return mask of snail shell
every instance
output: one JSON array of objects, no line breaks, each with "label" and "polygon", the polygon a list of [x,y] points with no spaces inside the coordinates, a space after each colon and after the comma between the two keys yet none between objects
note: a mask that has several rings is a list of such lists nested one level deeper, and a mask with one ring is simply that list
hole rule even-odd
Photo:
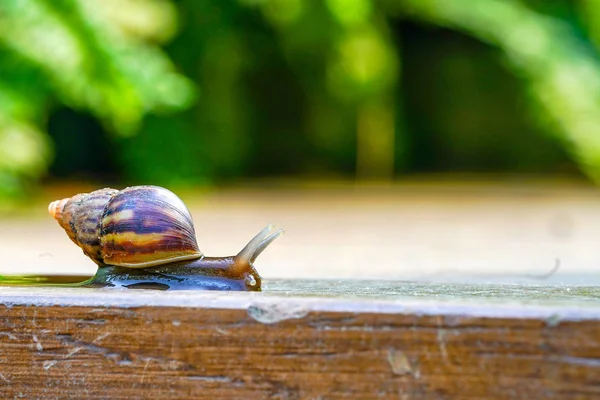
[{"label": "snail shell", "polygon": [[195,259],[203,257],[196,240],[192,217],[184,203],[172,191],[156,186],[134,186],[119,191],[114,189],[107,188],[52,202],[47,209],[67,233],[70,239],[82,249],[84,253],[100,266],[111,265],[132,268],[144,268],[179,261]]}]

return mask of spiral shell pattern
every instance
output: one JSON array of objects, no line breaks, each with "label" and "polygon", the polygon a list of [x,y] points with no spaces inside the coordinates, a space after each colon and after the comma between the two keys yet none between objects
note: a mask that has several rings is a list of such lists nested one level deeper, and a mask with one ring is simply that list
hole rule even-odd
[{"label": "spiral shell pattern", "polygon": [[178,261],[200,258],[202,254],[197,245],[192,218],[184,203],[174,194],[166,189],[155,186],[135,186],[118,191],[114,189],[103,189],[87,194],[80,194],[67,199],[58,200],[49,204],[49,212],[59,223],[75,243],[82,248],[83,252],[99,265],[112,265],[133,268],[143,268]]},{"label": "spiral shell pattern", "polygon": [[86,255],[99,265],[103,264],[102,247],[100,242],[101,228],[101,216],[106,205],[112,196],[118,192],[118,190],[106,188],[89,193],[79,194],[72,197],[56,201],[51,203],[48,208],[51,215],[56,219],[72,241],[80,247]]}]

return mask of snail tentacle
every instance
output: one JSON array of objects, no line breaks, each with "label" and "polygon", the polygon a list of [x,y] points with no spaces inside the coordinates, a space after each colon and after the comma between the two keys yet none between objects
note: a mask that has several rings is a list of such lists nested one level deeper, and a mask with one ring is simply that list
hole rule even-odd
[{"label": "snail tentacle", "polygon": [[237,267],[252,265],[259,255],[276,239],[284,233],[283,229],[274,230],[277,228],[271,223],[255,236],[235,257],[235,263]]}]

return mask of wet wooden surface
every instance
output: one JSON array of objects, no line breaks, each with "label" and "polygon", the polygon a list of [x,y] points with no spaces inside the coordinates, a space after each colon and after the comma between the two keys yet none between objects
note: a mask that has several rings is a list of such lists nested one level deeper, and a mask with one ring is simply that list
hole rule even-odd
[{"label": "wet wooden surface", "polygon": [[600,397],[600,290],[593,286],[564,284],[512,284],[350,281],[267,280],[264,293],[164,292],[43,288],[0,288],[0,398],[109,398],[113,399],[158,398],[215,399],[439,399],[460,398],[485,399],[587,399]]}]

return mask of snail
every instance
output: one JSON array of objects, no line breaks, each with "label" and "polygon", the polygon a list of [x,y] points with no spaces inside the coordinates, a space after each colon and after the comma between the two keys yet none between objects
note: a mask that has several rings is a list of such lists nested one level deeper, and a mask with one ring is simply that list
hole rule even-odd
[{"label": "snail", "polygon": [[69,238],[99,267],[95,276],[83,283],[83,286],[98,287],[108,286],[134,288],[177,289],[235,290],[261,291],[261,279],[253,264],[264,249],[284,232],[269,225],[251,240],[236,256],[224,257],[206,257],[200,250],[196,240],[194,224],[190,213],[182,200],[169,190],[156,186],[134,186],[119,190],[106,188],[49,203],[48,212],[66,232]]}]

